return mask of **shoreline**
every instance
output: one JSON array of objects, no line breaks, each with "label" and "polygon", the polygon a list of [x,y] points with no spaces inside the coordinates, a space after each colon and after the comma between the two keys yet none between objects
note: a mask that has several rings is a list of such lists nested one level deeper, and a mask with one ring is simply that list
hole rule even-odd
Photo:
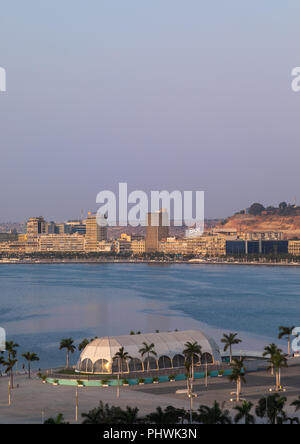
[{"label": "shoreline", "polygon": [[88,259],[80,260],[73,260],[67,259],[63,260],[59,259],[57,260],[53,259],[29,260],[19,260],[14,259],[10,260],[0,260],[0,265],[42,265],[65,264],[67,265],[72,264],[133,264],[160,265],[228,265],[259,266],[282,267],[300,267],[300,263],[293,262],[289,263],[283,262],[258,262],[218,261],[193,260],[187,261],[169,261],[147,260],[86,260]]}]

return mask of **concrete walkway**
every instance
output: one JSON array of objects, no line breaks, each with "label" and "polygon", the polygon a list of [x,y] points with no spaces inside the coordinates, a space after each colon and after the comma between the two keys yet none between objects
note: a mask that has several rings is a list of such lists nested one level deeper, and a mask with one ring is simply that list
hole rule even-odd
[{"label": "concrete walkway", "polygon": [[[66,421],[75,422],[75,387],[53,386],[36,379],[29,380],[27,376],[15,376],[14,386],[20,385],[12,391],[12,404],[8,407],[8,377],[0,377],[0,423],[42,423],[44,418],[55,416],[59,413],[63,413]],[[137,407],[140,409],[140,415],[144,415],[155,410],[157,406],[165,407],[171,405],[180,408],[189,409],[189,400],[186,395],[176,395],[176,390],[186,388],[186,382],[176,382],[130,387],[120,389],[120,400],[116,399],[117,391],[116,387],[79,388],[79,422],[81,422],[81,412],[87,412],[98,405],[100,401],[113,405]],[[203,380],[194,383],[194,390],[198,397],[194,399],[194,409],[198,408],[200,404],[210,405],[216,400],[221,403],[226,401],[226,407],[230,408],[236,404],[229,402],[231,392],[235,391],[235,385],[229,382],[227,377],[210,379],[207,389]],[[247,384],[242,387],[243,397],[255,405],[260,398],[270,394],[269,389],[274,386],[274,379],[268,371],[246,374]],[[289,407],[290,403],[300,395],[300,365],[299,360],[295,360],[290,368],[282,370],[282,384],[287,390],[284,394],[288,399],[286,410],[288,414],[295,416],[294,409]]]}]

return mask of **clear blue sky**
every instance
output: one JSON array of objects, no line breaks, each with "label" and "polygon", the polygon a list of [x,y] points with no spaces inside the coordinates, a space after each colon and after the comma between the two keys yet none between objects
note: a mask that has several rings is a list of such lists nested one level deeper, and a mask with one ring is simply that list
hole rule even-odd
[{"label": "clear blue sky", "polygon": [[49,219],[61,220],[78,216],[81,209],[96,209],[96,194],[103,189],[114,190],[119,182],[128,182],[130,189],[157,190],[206,190],[206,217],[226,216],[256,201],[273,204],[296,197],[300,203],[299,149],[300,95],[291,91],[291,69],[300,65],[300,2],[296,0],[254,0],[245,2],[240,0],[143,0],[51,0],[15,0],[2,4],[0,22],[0,65],[7,70],[8,92],[0,95],[0,221],[21,221],[32,215],[43,215]]}]

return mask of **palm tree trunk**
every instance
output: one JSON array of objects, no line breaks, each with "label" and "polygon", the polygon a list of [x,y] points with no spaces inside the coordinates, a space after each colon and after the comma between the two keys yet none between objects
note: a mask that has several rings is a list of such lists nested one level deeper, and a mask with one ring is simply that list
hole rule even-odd
[{"label": "palm tree trunk", "polygon": [[192,381],[194,381],[194,355],[192,358]]},{"label": "palm tree trunk", "polygon": [[288,336],[288,356],[290,356],[290,336]]},{"label": "palm tree trunk", "polygon": [[10,373],[11,383],[11,388],[13,389],[14,388],[13,385],[13,371],[12,369]]},{"label": "palm tree trunk", "polygon": [[31,376],[31,373],[30,362],[29,361],[28,366],[29,380]]},{"label": "palm tree trunk", "polygon": [[240,378],[238,378],[237,383],[237,394],[236,392],[237,398],[237,402],[241,401],[240,400]]},{"label": "palm tree trunk", "polygon": [[67,369],[69,369],[69,350],[67,350]]},{"label": "palm tree trunk", "polygon": [[230,365],[232,362],[232,347],[230,344]]}]

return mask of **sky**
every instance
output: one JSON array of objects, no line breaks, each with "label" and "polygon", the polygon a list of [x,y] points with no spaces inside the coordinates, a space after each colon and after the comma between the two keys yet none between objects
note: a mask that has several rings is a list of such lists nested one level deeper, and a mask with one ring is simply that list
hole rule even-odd
[{"label": "sky", "polygon": [[103,190],[116,191],[119,182],[127,182],[129,191],[138,190],[193,190],[205,191],[206,200],[205,213],[206,218],[225,217],[258,201],[267,205],[287,201],[300,203],[299,146],[300,94],[291,90],[291,70],[300,65],[299,40],[300,1],[296,0],[255,0],[244,2],[237,0],[150,0],[66,0],[62,1],[18,0],[7,2],[0,0],[0,65],[7,71],[7,92],[0,95],[0,221],[22,221],[32,216],[42,215],[49,220],[64,220],[78,217],[82,211],[97,210],[96,195]]}]

